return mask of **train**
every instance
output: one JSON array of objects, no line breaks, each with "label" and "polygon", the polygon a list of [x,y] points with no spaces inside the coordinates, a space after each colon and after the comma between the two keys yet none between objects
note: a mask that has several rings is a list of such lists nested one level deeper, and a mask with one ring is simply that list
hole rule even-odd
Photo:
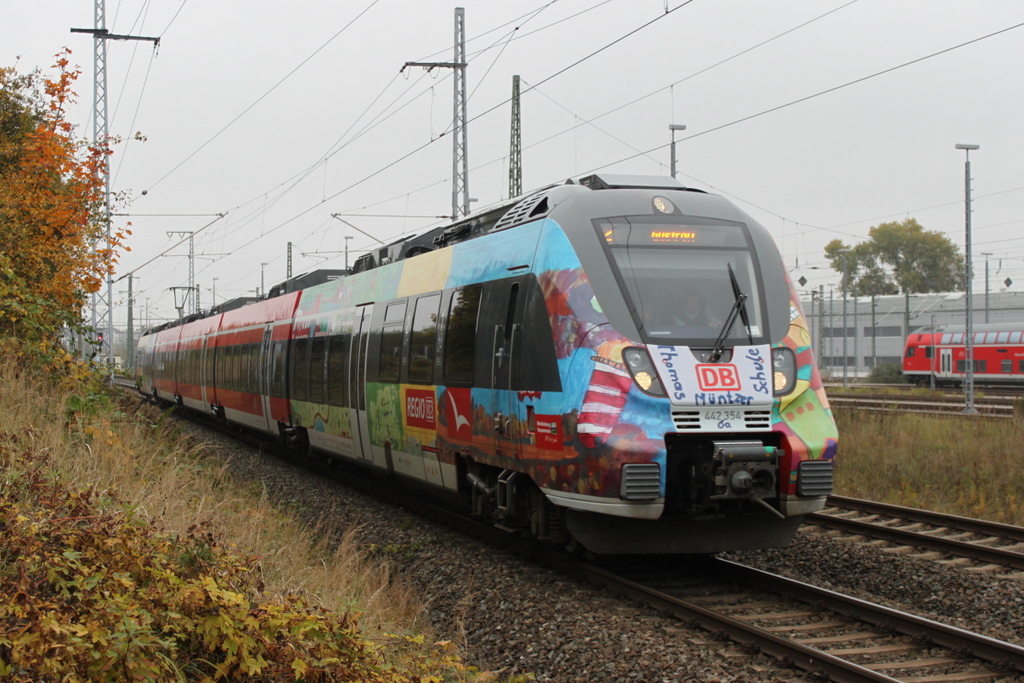
[{"label": "train", "polygon": [[[924,328],[909,335],[905,342],[901,369],[907,381],[918,384],[960,385],[964,382],[967,368],[966,351],[966,325],[946,325]],[[989,384],[1024,385],[1024,323],[986,323],[972,325],[973,342],[972,347],[974,381]]]},{"label": "train", "polygon": [[838,436],[798,297],[769,231],[721,196],[686,187],[672,178],[596,174],[538,190],[362,255],[348,271],[318,271],[274,287],[264,299],[244,299],[146,331],[137,346],[139,388],[146,396],[281,440],[304,454],[365,465],[385,476],[422,483],[508,532],[595,554],[699,554],[787,546],[806,514],[822,509],[832,488]]}]

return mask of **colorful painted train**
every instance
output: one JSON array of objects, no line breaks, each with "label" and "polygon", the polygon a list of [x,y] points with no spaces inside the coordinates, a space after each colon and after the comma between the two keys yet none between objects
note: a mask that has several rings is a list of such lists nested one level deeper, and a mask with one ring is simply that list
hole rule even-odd
[{"label": "colorful painted train", "polygon": [[[903,358],[903,372],[908,381],[920,384],[937,384],[958,385],[963,383],[966,376],[966,329],[964,325],[947,325],[923,329],[909,335],[905,343]],[[1024,323],[988,323],[972,325],[973,342],[972,347],[974,381],[989,384],[1024,384]]]},{"label": "colorful painted train", "polygon": [[395,476],[415,479],[462,498],[475,512],[512,531],[601,553],[705,553],[786,545],[807,513],[821,509],[831,489],[838,435],[811,348],[808,326],[768,230],[721,197],[686,188],[671,178],[596,175],[548,188],[361,257],[351,270],[319,284],[283,283],[268,298],[149,331],[139,343],[140,387],[147,394],[283,440],[319,455],[361,463]]}]

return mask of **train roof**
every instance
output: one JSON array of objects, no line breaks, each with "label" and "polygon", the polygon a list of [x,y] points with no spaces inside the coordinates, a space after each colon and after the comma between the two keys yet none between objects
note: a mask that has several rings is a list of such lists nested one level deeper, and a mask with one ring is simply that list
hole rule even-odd
[{"label": "train roof", "polygon": [[[972,325],[972,332],[977,333],[1000,332],[1024,332],[1024,322],[1003,322],[999,323],[976,323]],[[966,331],[966,325],[958,324],[956,325],[938,325],[933,328],[929,326],[916,330],[913,334],[929,334],[934,332],[939,334],[952,333],[962,333]]]},{"label": "train roof", "polygon": [[[579,193],[582,187],[595,192],[610,190],[653,190],[671,192],[687,192],[711,198],[715,196],[698,189],[688,187],[672,177],[599,173],[546,186],[520,196],[479,210],[465,217],[418,235],[402,238],[364,254],[357,259],[350,270],[319,270],[303,274],[274,286],[267,295],[268,299],[295,292],[332,280],[374,269],[374,268],[513,227],[545,217],[568,194]],[[147,332],[151,333],[174,327],[210,315],[226,312],[262,300],[250,297],[243,297],[219,305],[208,312],[169,322]]]}]

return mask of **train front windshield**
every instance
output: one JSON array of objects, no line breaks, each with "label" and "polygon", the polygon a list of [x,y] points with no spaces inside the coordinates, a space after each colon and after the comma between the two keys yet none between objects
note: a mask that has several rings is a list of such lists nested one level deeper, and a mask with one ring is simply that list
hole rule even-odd
[{"label": "train front windshield", "polygon": [[632,301],[633,314],[646,343],[697,346],[713,346],[737,302],[736,290],[746,294],[745,309],[748,328],[738,312],[725,340],[727,344],[766,343],[768,331],[764,323],[762,294],[759,287],[758,266],[746,229],[742,224],[720,221],[698,222],[676,217],[633,216],[599,220],[595,223],[620,283]]}]

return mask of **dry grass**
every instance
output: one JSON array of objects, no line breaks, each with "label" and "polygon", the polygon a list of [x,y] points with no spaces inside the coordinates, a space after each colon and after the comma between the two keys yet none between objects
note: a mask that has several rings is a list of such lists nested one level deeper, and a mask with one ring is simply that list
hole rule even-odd
[{"label": "dry grass", "polygon": [[1024,428],[1015,421],[868,412],[840,408],[835,411],[840,433],[840,453],[837,462],[836,493],[1024,526]]},{"label": "dry grass", "polygon": [[365,634],[422,632],[428,627],[419,621],[423,606],[409,589],[392,582],[388,566],[362,556],[351,533],[331,541],[280,513],[256,492],[245,489],[203,457],[203,447],[182,438],[159,410],[130,399],[113,406],[100,397],[85,401],[73,394],[64,394],[32,381],[6,363],[0,365],[0,432],[27,435],[38,452],[46,451],[65,477],[79,487],[109,491],[132,508],[134,515],[170,533],[183,533],[191,527],[204,527],[241,552],[259,555],[268,596],[299,590],[332,611],[361,611],[360,626]]}]

